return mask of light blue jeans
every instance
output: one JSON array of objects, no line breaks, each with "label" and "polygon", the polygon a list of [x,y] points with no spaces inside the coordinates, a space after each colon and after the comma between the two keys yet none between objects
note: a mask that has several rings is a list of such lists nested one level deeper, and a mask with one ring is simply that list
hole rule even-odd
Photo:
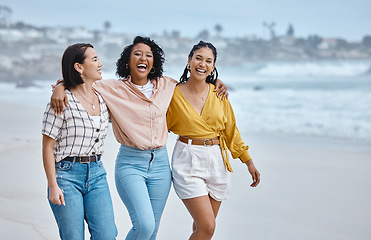
[{"label": "light blue jeans", "polygon": [[56,174],[58,186],[61,188],[64,194],[65,206],[53,204],[50,200],[49,202],[58,225],[60,237],[66,240],[84,240],[84,219],[87,223],[92,240],[111,240],[116,238],[117,234],[117,229],[114,220],[113,206],[109,189],[106,177],[106,172],[104,167],[102,161],[87,163],[83,163],[64,161],[56,163]]},{"label": "light blue jeans", "polygon": [[119,194],[129,213],[133,225],[126,237],[126,240],[154,240],[156,237],[160,221],[169,193],[171,185],[171,174],[166,147],[158,149],[146,150],[142,150],[135,148],[121,145],[116,161],[115,171],[116,187]]}]

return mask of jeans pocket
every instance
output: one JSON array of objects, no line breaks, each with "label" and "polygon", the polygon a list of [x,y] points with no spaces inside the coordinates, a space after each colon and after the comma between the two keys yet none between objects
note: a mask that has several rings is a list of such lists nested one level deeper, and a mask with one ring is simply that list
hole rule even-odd
[{"label": "jeans pocket", "polygon": [[72,165],[72,163],[68,161],[63,161],[63,160],[57,163],[56,164],[56,171],[67,171],[71,169]]}]

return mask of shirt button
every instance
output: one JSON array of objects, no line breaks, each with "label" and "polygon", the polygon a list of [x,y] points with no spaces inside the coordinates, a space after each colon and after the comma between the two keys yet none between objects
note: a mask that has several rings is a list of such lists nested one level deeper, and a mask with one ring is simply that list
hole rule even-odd
[{"label": "shirt button", "polygon": [[98,141],[99,143],[99,139],[95,139],[96,144]]},{"label": "shirt button", "polygon": [[99,132],[100,130],[101,129],[96,129],[96,132]]}]

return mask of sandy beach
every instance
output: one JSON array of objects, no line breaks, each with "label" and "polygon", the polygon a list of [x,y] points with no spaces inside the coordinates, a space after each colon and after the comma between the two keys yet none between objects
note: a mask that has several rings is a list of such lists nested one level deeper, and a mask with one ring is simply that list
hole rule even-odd
[{"label": "sandy beach", "polygon": [[[345,140],[273,134],[254,134],[243,137],[250,146],[250,152],[258,169],[261,173],[261,184],[255,189],[250,188],[251,179],[246,167],[237,160],[231,161],[234,171],[232,179],[233,183],[230,200],[223,202],[217,221],[217,227],[213,240],[243,240],[247,239],[266,240],[308,240],[317,239],[352,240],[371,239],[371,173],[371,147],[370,143]],[[58,231],[54,218],[47,201],[46,192],[47,185],[41,158],[41,135],[40,130],[44,105],[37,108],[3,101],[0,124],[0,151],[1,157],[0,180],[0,239],[46,239],[50,240],[59,239]],[[182,203],[171,189],[171,191],[158,234],[158,240],[178,240],[187,239],[191,231],[192,220]],[[123,239],[131,225],[127,212],[116,191],[114,180],[114,163],[119,146],[110,129],[106,141],[103,159],[107,172],[114,204],[116,224],[119,232],[118,239]],[[175,135],[170,135],[167,148],[170,156],[175,139]],[[87,231],[86,239],[90,238]]]}]

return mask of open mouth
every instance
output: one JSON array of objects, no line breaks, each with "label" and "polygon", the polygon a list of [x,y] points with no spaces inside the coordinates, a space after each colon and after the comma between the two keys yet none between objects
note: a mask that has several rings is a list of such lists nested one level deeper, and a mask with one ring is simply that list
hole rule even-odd
[{"label": "open mouth", "polygon": [[197,68],[196,69],[197,72],[202,74],[206,73],[206,70],[202,70]]},{"label": "open mouth", "polygon": [[137,67],[141,72],[143,72],[147,69],[147,65],[145,64],[138,64]]}]

